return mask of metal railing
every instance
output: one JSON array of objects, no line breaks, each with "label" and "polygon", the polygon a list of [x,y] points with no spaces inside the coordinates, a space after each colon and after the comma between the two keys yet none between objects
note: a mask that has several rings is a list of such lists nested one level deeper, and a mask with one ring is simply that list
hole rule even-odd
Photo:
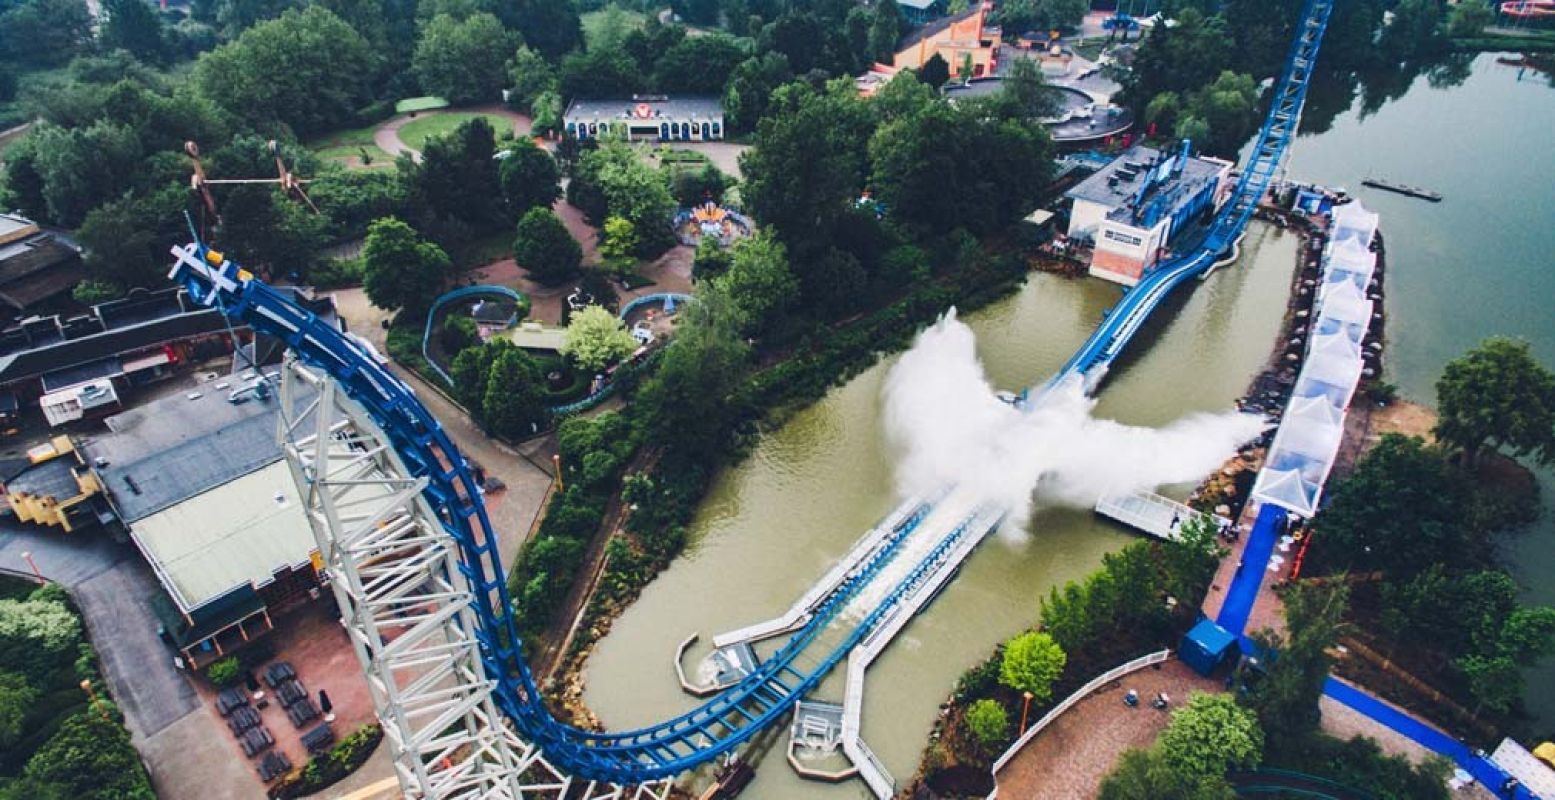
[{"label": "metal railing", "polygon": [[[1029,727],[994,763],[991,770],[995,776],[1016,754],[1048,725],[1079,702],[1110,682],[1145,667],[1165,662],[1170,656],[1170,649],[1164,649],[1159,651],[1137,658],[1113,668],[1093,679],[1072,694]],[[988,796],[991,800],[998,794],[996,789]]]}]

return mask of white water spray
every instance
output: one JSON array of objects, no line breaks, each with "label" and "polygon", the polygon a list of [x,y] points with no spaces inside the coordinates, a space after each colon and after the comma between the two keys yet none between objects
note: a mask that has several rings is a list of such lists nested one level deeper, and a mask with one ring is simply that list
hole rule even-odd
[{"label": "white water spray", "polygon": [[884,387],[886,432],[897,452],[897,484],[902,495],[928,495],[950,484],[973,491],[980,502],[995,503],[1010,515],[1004,529],[1023,528],[1035,501],[1091,508],[1103,494],[1123,493],[1201,479],[1266,427],[1261,417],[1233,412],[1190,416],[1158,429],[1130,426],[1091,416],[1095,401],[1085,396],[1078,382],[1053,388],[1035,408],[1023,411],[999,400],[976,354],[973,330],[955,318],[955,309],[922,333],[889,373]]}]

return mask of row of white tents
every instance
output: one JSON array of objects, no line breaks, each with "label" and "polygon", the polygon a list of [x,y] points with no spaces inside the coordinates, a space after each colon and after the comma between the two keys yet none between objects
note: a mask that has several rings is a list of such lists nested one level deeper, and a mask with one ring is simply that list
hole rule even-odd
[{"label": "row of white tents", "polygon": [[1317,313],[1308,331],[1306,357],[1291,398],[1252,491],[1253,500],[1277,505],[1303,517],[1311,517],[1317,510],[1323,487],[1336,459],[1342,437],[1346,412],[1363,372],[1363,340],[1374,314],[1374,302],[1367,296],[1377,261],[1370,248],[1377,229],[1378,215],[1364,209],[1357,200],[1332,210],[1329,242],[1325,251],[1315,307]]}]

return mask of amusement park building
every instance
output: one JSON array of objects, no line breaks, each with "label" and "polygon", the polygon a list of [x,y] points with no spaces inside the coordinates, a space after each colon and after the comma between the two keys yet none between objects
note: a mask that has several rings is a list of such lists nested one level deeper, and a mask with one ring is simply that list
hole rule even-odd
[{"label": "amusement park building", "polygon": [[724,114],[720,99],[710,96],[671,97],[660,95],[635,95],[629,100],[574,100],[564,114],[565,133],[580,140],[593,138],[611,132],[625,135],[629,140],[688,141],[710,141],[724,139]]},{"label": "amusement park building", "polygon": [[1002,43],[1002,34],[1000,28],[984,26],[989,8],[980,2],[976,7],[957,15],[937,20],[909,34],[898,47],[892,66],[897,69],[919,69],[937,53],[949,66],[951,76],[959,78],[966,58],[971,57],[973,78],[994,75],[997,69],[998,54]]},{"label": "amusement park building", "polygon": [[106,419],[109,432],[83,439],[78,448],[116,516],[153,570],[165,593],[152,602],[167,636],[188,662],[199,667],[272,630],[274,613],[308,599],[318,586],[315,543],[301,500],[276,438],[280,402],[270,392],[251,391],[258,382],[234,375],[230,382],[203,383],[198,390],[173,395]]},{"label": "amusement park building", "polygon": [[1073,202],[1068,231],[1069,238],[1094,244],[1089,274],[1129,286],[1136,284],[1145,270],[1159,261],[1172,237],[1187,226],[1195,216],[1220,203],[1229,187],[1230,162],[1189,155],[1187,141],[1178,153],[1170,154],[1145,146],[1135,146],[1066,193]]}]

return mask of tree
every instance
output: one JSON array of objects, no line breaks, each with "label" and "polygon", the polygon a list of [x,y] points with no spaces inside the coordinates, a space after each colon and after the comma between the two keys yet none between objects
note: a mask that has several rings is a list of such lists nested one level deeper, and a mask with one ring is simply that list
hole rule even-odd
[{"label": "tree", "polygon": [[1472,493],[1465,479],[1447,464],[1440,453],[1417,438],[1385,433],[1378,445],[1363,457],[1352,474],[1330,490],[1330,501],[1314,520],[1316,537],[1306,563],[1319,572],[1386,570],[1390,574],[1413,575],[1433,564],[1461,561],[1486,547],[1480,533],[1463,524],[1464,512],[1472,504]]},{"label": "tree", "polygon": [[1264,651],[1272,649],[1281,653],[1247,695],[1247,703],[1256,714],[1264,730],[1274,741],[1283,741],[1308,733],[1316,727],[1319,718],[1317,704],[1329,674],[1332,660],[1328,652],[1338,641],[1344,629],[1343,617],[1348,601],[1348,588],[1342,584],[1319,585],[1299,582],[1285,598],[1287,629],[1283,639],[1270,631],[1260,631],[1252,637]]},{"label": "tree", "polygon": [[269,276],[304,275],[317,260],[318,252],[328,241],[326,220],[291,198],[268,186],[237,186],[228,191],[222,203],[222,222],[216,239],[236,260],[258,273]]},{"label": "tree", "polygon": [[[477,231],[495,231],[512,223],[500,181],[495,131],[483,116],[461,123],[452,133],[429,140],[423,148],[419,164],[403,157],[397,165],[409,188],[412,203],[420,207],[424,216],[418,221],[431,237],[450,246],[469,234],[471,227]],[[440,236],[434,227],[443,228]]]},{"label": "tree", "polygon": [[83,800],[155,800],[155,796],[127,730],[105,713],[94,709],[68,717],[56,732],[28,760],[24,772],[26,778],[62,788],[66,796]]},{"label": "tree", "polygon": [[893,218],[914,229],[932,233],[946,233],[959,227],[983,235],[1014,223],[1029,212],[1050,175],[1051,141],[1041,125],[1028,119],[1004,119],[984,112],[980,104],[956,105],[937,99],[918,113],[883,123],[868,142],[872,167],[871,184]]},{"label": "tree", "polygon": [[1107,776],[1099,790],[1098,800],[1211,800],[1230,796],[1223,778],[1200,785],[1188,776],[1182,774],[1169,764],[1158,747],[1149,749],[1129,749],[1123,753],[1114,771]]},{"label": "tree", "polygon": [[525,43],[551,60],[558,59],[564,54],[583,45],[581,22],[575,7],[569,3],[558,3],[551,0],[518,0],[510,23],[516,26]]},{"label": "tree", "polygon": [[369,227],[363,250],[364,288],[370,300],[380,308],[391,309],[399,308],[411,319],[421,318],[439,293],[451,270],[451,262],[446,253],[436,245],[422,240],[413,228],[396,218],[390,217],[374,221]]},{"label": "tree", "polygon": [[1495,22],[1495,14],[1487,4],[1468,2],[1453,6],[1449,17],[1448,30],[1449,35],[1455,38],[1472,38],[1480,35],[1486,27]]},{"label": "tree", "polygon": [[82,639],[80,619],[62,602],[35,595],[25,600],[8,599],[0,601],[0,671],[18,673],[34,686],[57,686],[57,668],[61,660],[70,658],[76,651]]},{"label": "tree", "polygon": [[1224,155],[1234,155],[1236,151],[1255,129],[1258,122],[1259,91],[1251,76],[1223,70],[1214,82],[1191,93],[1182,113],[1182,119],[1199,120],[1207,129],[1207,133],[1186,129],[1180,124],[1178,130],[1179,137],[1194,139],[1203,150]]},{"label": "tree", "polygon": [[546,284],[554,284],[568,279],[578,271],[582,257],[582,250],[560,219],[548,208],[532,208],[520,219],[513,247],[515,260],[537,281]]},{"label": "tree", "polygon": [[1443,4],[1438,0],[1401,0],[1393,7],[1391,20],[1384,29],[1378,43],[1379,48],[1390,57],[1397,60],[1409,60],[1437,52],[1443,45],[1441,22]]},{"label": "tree", "polygon": [[1008,737],[1010,725],[1008,715],[1004,707],[994,700],[985,698],[972,703],[965,713],[965,721],[975,743],[985,751],[1000,743]]},{"label": "tree", "polygon": [[479,12],[461,21],[447,15],[438,15],[424,26],[412,60],[412,68],[423,90],[429,94],[440,96],[456,105],[497,99],[508,80],[506,63],[492,55],[509,51],[513,45],[510,35],[494,15]]},{"label": "tree", "polygon": [[725,455],[724,445],[734,433],[734,425],[743,412],[737,393],[742,386],[750,351],[738,334],[736,317],[727,300],[712,292],[685,306],[676,336],[664,351],[658,370],[643,386],[634,405],[649,442],[660,446],[674,444],[677,457],[689,464],[714,465]]},{"label": "tree", "polygon": [[77,239],[85,249],[84,264],[90,280],[113,287],[114,297],[132,288],[161,286],[166,280],[169,248],[186,240],[188,233],[181,216],[191,198],[187,188],[174,184],[153,192],[128,195],[100,206],[88,213],[77,231]]},{"label": "tree", "polygon": [[1159,738],[1158,744],[1166,761],[1179,772],[1200,777],[1221,777],[1231,768],[1244,769],[1256,766],[1263,758],[1264,734],[1254,713],[1238,704],[1231,694],[1193,693],[1186,705],[1173,712],[1171,720]]},{"label": "tree", "polygon": [[602,225],[609,216],[621,217],[633,225],[639,240],[633,254],[640,258],[654,258],[676,243],[670,223],[676,206],[665,174],[646,165],[631,146],[621,140],[605,140],[600,146],[582,156],[573,172],[573,179],[568,188],[568,199],[594,222]]},{"label": "tree", "polygon": [[711,280],[713,289],[727,297],[738,318],[740,330],[753,335],[768,329],[776,317],[791,306],[798,293],[799,284],[789,267],[786,248],[768,233],[764,232],[755,237],[738,242],[733,249],[727,271]]},{"label": "tree", "polygon": [[1521,698],[1523,682],[1520,668],[1514,660],[1502,655],[1483,656],[1479,655],[1468,655],[1456,661],[1455,665],[1467,680],[1469,691],[1477,703],[1475,714],[1481,709],[1487,709],[1499,713],[1509,712]]},{"label": "tree", "polygon": [[498,352],[492,362],[482,402],[482,421],[487,428],[500,437],[515,438],[529,435],[537,431],[544,422],[546,415],[541,384],[543,377],[534,359],[509,342],[499,340]]},{"label": "tree", "polygon": [[1013,34],[1029,31],[1044,31],[1052,29],[1077,27],[1090,7],[1086,0],[1011,0],[1000,7],[997,22]]},{"label": "tree", "polygon": [[478,325],[472,318],[463,314],[450,313],[444,320],[439,337],[439,343],[444,353],[456,357],[465,350],[481,343]]},{"label": "tree", "polygon": [[1526,342],[1495,336],[1447,364],[1436,386],[1439,414],[1434,434],[1439,440],[1460,452],[1465,465],[1476,465],[1483,451],[1506,451],[1517,456],[1526,456],[1543,465],[1555,464],[1555,373],[1534,360]]},{"label": "tree", "polygon": [[[41,183],[38,187],[45,213],[39,220],[67,227],[78,226],[92,209],[130,189],[142,164],[143,150],[135,133],[125,125],[105,120],[98,120],[86,125],[69,129],[48,123],[39,124],[26,138],[31,151],[25,155],[32,171]],[[23,181],[31,177],[23,166]]]},{"label": "tree", "polygon": [[496,339],[481,345],[460,350],[454,358],[449,371],[455,397],[470,414],[478,420],[482,417],[484,399],[492,364],[501,351],[500,343],[512,344],[506,340]]},{"label": "tree", "polygon": [[723,90],[731,74],[747,57],[746,47],[738,40],[724,33],[685,38],[658,56],[654,66],[654,86],[661,91],[691,94],[715,94]]},{"label": "tree", "polygon": [[699,170],[679,170],[674,173],[671,183],[671,190],[675,200],[682,207],[698,206],[709,201],[720,202],[732,181],[713,165],[709,163]]},{"label": "tree", "polygon": [[1223,18],[1217,15],[1208,16],[1194,8],[1186,8],[1176,15],[1172,25],[1156,25],[1138,46],[1133,67],[1125,86],[1125,95],[1128,102],[1136,108],[1145,107],[1152,98],[1164,91],[1172,91],[1182,95],[1213,82],[1226,65],[1233,62],[1233,41]]},{"label": "tree", "polygon": [[693,278],[698,281],[705,281],[711,278],[724,273],[728,268],[732,259],[732,254],[713,237],[705,237],[698,242],[693,259]]},{"label": "tree", "polygon": [[1044,632],[1027,632],[1013,638],[1006,643],[1000,669],[1000,682],[1017,691],[1031,694],[1036,702],[1044,702],[1051,697],[1052,687],[1060,676],[1067,661],[1067,656],[1052,636]]},{"label": "tree", "polygon": [[626,328],[624,322],[611,312],[599,306],[590,306],[572,314],[566,330],[561,352],[568,357],[581,369],[587,372],[596,373],[631,354],[638,346],[632,335]]},{"label": "tree", "polygon": [[102,11],[106,18],[101,27],[99,35],[103,46],[109,49],[122,49],[149,63],[161,63],[167,55],[167,43],[161,21],[144,0],[103,0]]},{"label": "tree", "polygon": [[354,111],[366,102],[377,62],[366,41],[347,24],[320,6],[311,6],[301,11],[289,10],[279,18],[261,23],[245,31],[240,37],[200,57],[195,69],[194,83],[203,94],[226,111],[256,127],[268,130],[284,124],[300,137],[325,131],[352,119]]},{"label": "tree", "polygon": [[520,110],[530,111],[539,97],[546,92],[554,90],[557,82],[556,69],[543,55],[526,46],[519,46],[509,66],[510,103]]},{"label": "tree", "polygon": [[786,57],[779,53],[767,52],[747,59],[739,64],[731,74],[724,92],[724,104],[727,128],[743,132],[754,130],[758,122],[766,113],[772,94],[777,87],[791,80],[793,76]]},{"label": "tree", "polygon": [[868,107],[850,86],[835,84],[821,94],[805,83],[794,82],[780,87],[770,99],[771,110],[758,124],[754,147],[741,155],[740,166],[745,179],[740,192],[747,208],[761,225],[772,227],[796,260],[808,259],[824,246],[832,226],[861,194],[868,168],[867,143],[874,126]]},{"label": "tree", "polygon": [[873,18],[868,33],[868,45],[869,57],[876,62],[888,63],[892,61],[905,24],[898,5],[894,0],[882,0],[875,6]]},{"label": "tree", "polygon": [[558,168],[555,159],[528,139],[520,139],[507,146],[498,169],[498,179],[508,212],[515,220],[534,208],[550,208],[561,196]]},{"label": "tree", "polygon": [[90,43],[93,19],[84,0],[25,0],[0,5],[0,61],[11,60],[37,67],[50,67],[65,64]]},{"label": "tree", "polygon": [[633,253],[638,246],[638,238],[635,227],[629,220],[616,216],[611,216],[606,219],[598,249],[601,258],[605,266],[618,275],[626,275],[632,271],[636,262]]},{"label": "tree", "polygon": [[1216,524],[1208,516],[1194,515],[1179,524],[1177,537],[1166,542],[1162,547],[1163,570],[1166,589],[1170,595],[1181,600],[1199,597],[1205,592],[1227,550],[1218,544]]},{"label": "tree", "polygon": [[1009,106],[1006,116],[1017,118],[1038,120],[1056,115],[1061,104],[1058,93],[1048,85],[1035,61],[1027,58],[1017,58],[1012,62],[1002,83],[999,98]]},{"label": "tree", "polygon": [[558,75],[558,87],[564,99],[626,97],[643,90],[645,77],[641,65],[623,51],[614,49],[600,49],[568,54],[563,60]]},{"label": "tree", "polygon": [[924,62],[918,71],[918,79],[937,90],[950,80],[950,68],[948,62],[936,51],[929,59]]},{"label": "tree", "polygon": [[29,685],[25,677],[14,672],[0,672],[0,751],[7,750],[20,738],[23,732],[23,723],[39,696],[39,692]]}]

